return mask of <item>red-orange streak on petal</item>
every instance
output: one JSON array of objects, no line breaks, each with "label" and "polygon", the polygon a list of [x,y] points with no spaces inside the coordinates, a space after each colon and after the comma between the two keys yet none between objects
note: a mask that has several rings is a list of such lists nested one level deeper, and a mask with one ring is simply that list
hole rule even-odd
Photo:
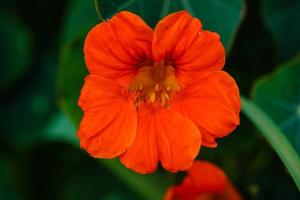
[{"label": "red-orange streak on petal", "polygon": [[138,112],[138,129],[137,134],[138,134],[134,143],[121,157],[121,162],[129,168],[141,173],[148,173],[153,172],[156,168],[159,159],[161,161],[162,165],[166,170],[174,172],[188,169],[197,155],[201,144],[201,135],[197,127],[192,122],[181,115],[169,109],[161,108],[157,111],[149,105],[142,107]]},{"label": "red-orange streak on petal", "polygon": [[124,11],[117,14],[111,19],[106,22],[101,23],[97,25],[88,33],[84,47],[85,61],[90,73],[104,78],[114,79],[120,83],[125,85],[133,78],[137,71],[136,65],[141,62],[152,57],[151,49],[151,45],[153,34],[151,29],[137,15]]},{"label": "red-orange streak on petal", "polygon": [[131,99],[127,97],[124,89],[114,83],[114,82],[92,75],[86,77],[85,83],[80,96],[78,104],[83,109],[84,113],[78,132],[81,147],[85,149],[91,155],[98,158],[111,158],[121,155],[133,143],[136,133],[137,122],[136,118],[136,110]]},{"label": "red-orange streak on petal", "polygon": [[163,59],[169,59],[175,64],[177,77],[180,82],[184,84],[188,84],[205,72],[220,70],[223,68],[225,61],[225,51],[218,34],[211,32],[202,30],[202,25],[199,19],[193,17],[185,11],[181,11],[169,15],[160,21],[156,27],[154,33],[154,37],[152,49],[155,61],[159,61]]},{"label": "red-orange streak on petal", "polygon": [[215,138],[224,137],[233,131],[239,123],[239,114],[241,107],[240,98],[238,88],[233,78],[224,71],[218,71],[206,73],[200,77],[190,85],[185,87],[174,99],[172,105],[172,109],[176,110],[196,123],[202,134],[202,146],[215,147],[216,145]]}]

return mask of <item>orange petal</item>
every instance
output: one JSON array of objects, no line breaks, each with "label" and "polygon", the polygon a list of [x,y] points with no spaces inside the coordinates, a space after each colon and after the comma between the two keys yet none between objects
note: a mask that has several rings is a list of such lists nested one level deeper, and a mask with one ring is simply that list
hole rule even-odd
[{"label": "orange petal", "polygon": [[124,89],[117,85],[115,83],[93,75],[86,76],[86,78],[78,103],[84,112],[84,114],[78,132],[81,147],[85,149],[91,155],[98,158],[113,158],[123,153],[133,142],[136,134],[137,120],[135,107],[132,101],[126,95]]},{"label": "orange petal", "polygon": [[193,164],[191,168],[187,171],[188,175],[188,177],[192,180],[190,181],[197,189],[199,194],[200,193],[219,193],[224,192],[228,182],[228,180],[223,170],[209,162],[205,161],[200,161],[196,160]]},{"label": "orange petal", "polygon": [[120,82],[120,84],[127,84],[130,79],[134,76],[137,70],[136,65],[152,57],[151,53],[152,31],[144,22],[141,18],[134,14],[129,12],[124,11],[117,14],[109,20],[96,25],[88,34],[85,43],[84,47],[85,61],[90,73],[102,77],[116,80]]},{"label": "orange petal", "polygon": [[154,38],[152,50],[154,58],[157,62],[163,59],[169,59],[175,64],[177,72],[176,72],[178,80],[183,84],[187,84],[194,80],[205,72],[219,70],[223,68],[225,61],[225,51],[218,34],[208,31],[202,30],[202,25],[199,19],[193,17],[185,11],[181,11],[167,16],[159,22],[154,31]]},{"label": "orange petal", "polygon": [[[199,20],[195,19],[185,11],[178,11],[180,12],[173,13],[160,20],[156,27],[154,31],[153,47],[152,48],[154,59],[159,62],[163,59],[171,57],[173,52],[175,48],[181,47],[181,51],[185,50],[183,49],[184,44],[187,48],[191,44],[196,34],[194,36],[192,35],[194,31],[198,32],[201,28],[201,23]],[[178,42],[183,43],[177,47]],[[184,42],[180,41],[184,39]],[[182,38],[182,36],[187,36],[185,37]]]},{"label": "orange petal", "polygon": [[133,144],[124,154],[120,156],[120,161],[128,168],[132,169],[137,172],[144,174],[146,173],[150,173],[156,170],[159,158],[158,155],[156,138],[155,119],[144,112],[138,112],[138,123],[137,134],[135,140]]},{"label": "orange petal", "polygon": [[157,112],[155,116],[157,133],[158,150],[161,163],[163,167],[167,170],[172,172],[176,172],[180,170],[185,170],[189,168],[197,155],[199,151],[201,143],[201,135],[198,129],[194,123],[180,114],[170,109],[162,109],[161,111]]},{"label": "orange petal", "polygon": [[209,162],[205,161],[201,161],[195,160],[191,168],[187,171],[187,175],[180,184],[169,188],[165,194],[164,200],[176,200],[174,199],[183,200],[236,200],[242,200],[242,198],[235,188],[226,176],[222,169]]},{"label": "orange petal", "polygon": [[154,171],[157,166],[158,160],[160,160],[164,168],[172,172],[175,172],[179,170],[185,170],[190,167],[194,159],[198,154],[201,142],[201,135],[197,127],[190,121],[181,115],[169,109],[161,108],[163,109],[158,110],[142,107],[138,112],[138,128],[136,140],[130,148],[121,157],[121,162],[129,168],[141,173],[149,173]]},{"label": "orange petal", "polygon": [[168,189],[164,196],[164,200],[195,200],[199,195],[197,188],[195,186],[192,181],[189,177],[185,177],[182,182],[178,185],[173,186]]},{"label": "orange petal", "polygon": [[196,123],[200,130],[202,135],[202,145],[209,147],[215,147],[216,145],[215,138],[224,137],[233,131],[239,123],[239,114],[241,107],[239,92],[238,88],[233,78],[224,71],[218,71],[214,72],[210,72],[203,75],[190,85],[185,87],[184,89],[175,96],[172,105],[172,109],[176,110],[184,115]]}]

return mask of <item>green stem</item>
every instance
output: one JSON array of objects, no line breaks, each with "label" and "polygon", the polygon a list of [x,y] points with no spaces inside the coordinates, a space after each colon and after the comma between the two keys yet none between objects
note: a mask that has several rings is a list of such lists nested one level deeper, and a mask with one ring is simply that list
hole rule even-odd
[{"label": "green stem", "polygon": [[104,22],[105,20],[102,15],[100,11],[100,8],[98,0],[94,0],[94,1],[96,12],[101,22]]},{"label": "green stem", "polygon": [[262,134],[268,141],[283,162],[296,184],[300,191],[300,159],[297,153],[291,145],[284,134],[279,128],[256,104],[244,97],[242,97],[242,110],[245,114],[255,125]]}]

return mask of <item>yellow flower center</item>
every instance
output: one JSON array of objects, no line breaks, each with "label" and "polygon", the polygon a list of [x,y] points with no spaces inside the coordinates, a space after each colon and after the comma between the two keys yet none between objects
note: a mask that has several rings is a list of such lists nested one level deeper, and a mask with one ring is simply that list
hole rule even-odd
[{"label": "yellow flower center", "polygon": [[128,90],[135,95],[135,103],[138,109],[142,103],[151,103],[158,102],[164,106],[168,106],[168,102],[173,94],[181,89],[181,86],[176,79],[175,74],[175,68],[170,64],[165,64],[164,60],[162,62],[145,65],[140,67],[136,76],[133,80],[128,86]]}]

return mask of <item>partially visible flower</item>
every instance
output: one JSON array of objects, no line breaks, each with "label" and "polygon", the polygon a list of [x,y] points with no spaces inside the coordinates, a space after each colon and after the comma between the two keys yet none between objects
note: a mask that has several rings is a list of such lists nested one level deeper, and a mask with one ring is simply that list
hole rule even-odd
[{"label": "partially visible flower", "polygon": [[172,187],[167,190],[164,200],[242,200],[242,198],[234,186],[230,181],[223,171],[218,167],[209,162],[205,161],[199,161],[195,160],[191,168],[187,171],[187,175],[180,184]]},{"label": "partially visible flower", "polygon": [[121,162],[127,167],[141,173],[149,173],[154,171],[160,161],[165,169],[174,172],[188,169],[197,155],[201,146],[216,147],[215,139],[223,137],[232,132],[239,123],[240,101],[238,88],[233,78],[222,70],[225,62],[225,51],[218,34],[204,30],[199,19],[193,17],[185,11],[170,14],[159,22],[154,30],[147,26],[141,18],[132,13],[124,11],[117,14],[107,21],[96,25],[89,33],[86,39],[84,49],[85,61],[90,74],[87,76],[78,102],[84,113],[78,132],[81,147],[94,157],[101,158],[111,158],[120,157]]}]

